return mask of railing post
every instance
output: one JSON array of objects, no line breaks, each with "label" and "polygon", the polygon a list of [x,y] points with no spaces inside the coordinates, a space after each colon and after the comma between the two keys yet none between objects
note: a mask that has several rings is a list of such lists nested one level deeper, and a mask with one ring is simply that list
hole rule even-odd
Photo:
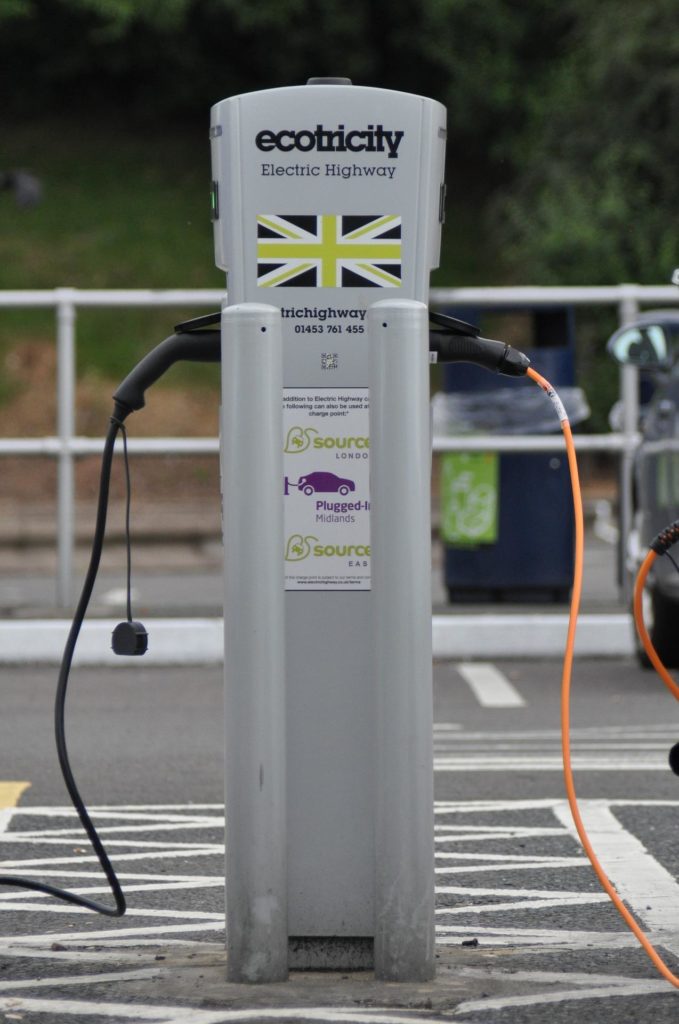
[{"label": "railing post", "polygon": [[[634,511],[632,498],[633,490],[634,462],[636,443],[639,426],[639,368],[631,363],[620,366],[620,395],[622,410],[621,430],[623,434],[624,442],[620,465],[619,532],[618,551],[618,578],[622,597],[627,604],[632,599],[632,578],[627,566],[627,541],[632,528]],[[620,327],[632,322],[639,316],[639,307],[635,285],[621,285],[621,297],[618,307],[618,312]]]},{"label": "railing post", "polygon": [[70,288],[55,289],[56,304],[57,360],[57,433],[60,445],[57,467],[57,562],[56,601],[59,608],[70,608],[73,600],[73,570],[75,539],[75,518],[74,511],[75,499],[74,458],[70,447],[75,431],[75,333],[76,311],[74,299],[75,291]]}]

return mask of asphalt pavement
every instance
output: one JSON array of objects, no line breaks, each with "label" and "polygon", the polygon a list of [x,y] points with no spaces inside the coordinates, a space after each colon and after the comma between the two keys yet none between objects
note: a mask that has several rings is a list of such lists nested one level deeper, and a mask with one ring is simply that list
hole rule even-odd
[{"label": "asphalt pavement", "polygon": [[[130,910],[123,920],[104,919],[28,892],[9,890],[1,896],[0,1013],[6,1019],[64,1024],[103,1021],[157,1021],[190,1024],[269,1020],[378,1022],[459,1020],[476,1024],[573,1024],[587,1018],[601,1024],[634,1021],[675,1024],[678,995],[656,972],[602,891],[573,834],[560,775],[558,660],[443,662],[435,664],[435,837],[437,880],[437,978],[432,984],[377,983],[371,974],[292,973],[289,983],[249,987],[226,983],[224,950],[222,674],[220,668],[74,670],[68,705],[68,734],[74,769],[128,894]],[[679,782],[667,769],[667,751],[679,736],[671,698],[654,676],[626,659],[577,660],[573,698],[573,756],[583,817],[617,887],[675,971],[679,954],[679,855],[676,842]],[[65,795],[54,755],[51,716],[54,669],[3,668],[0,731],[0,792],[9,808],[0,812],[1,870],[106,894],[103,880]]]}]

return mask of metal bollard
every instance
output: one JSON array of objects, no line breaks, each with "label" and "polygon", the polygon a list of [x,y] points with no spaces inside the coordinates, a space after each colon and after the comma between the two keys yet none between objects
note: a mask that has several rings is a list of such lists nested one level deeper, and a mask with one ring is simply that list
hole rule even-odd
[{"label": "metal bollard", "polygon": [[230,981],[265,982],[286,980],[288,971],[285,744],[285,682],[283,550],[282,373],[280,310],[266,305],[244,304],[222,310],[222,478],[225,562],[226,873],[226,901],[228,976]]},{"label": "metal bollard", "polygon": [[431,575],[429,360],[427,306],[414,300],[378,301],[367,310],[371,356],[371,537],[374,614],[376,711],[375,942],[375,973],[382,980],[403,981],[429,980],[434,976],[434,830],[433,809]]}]

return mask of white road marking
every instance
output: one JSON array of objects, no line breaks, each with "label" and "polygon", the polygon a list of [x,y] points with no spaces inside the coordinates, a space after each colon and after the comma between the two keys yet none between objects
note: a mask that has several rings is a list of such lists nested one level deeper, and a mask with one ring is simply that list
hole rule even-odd
[{"label": "white road marking", "polygon": [[571,950],[596,948],[607,949],[619,949],[636,948],[638,944],[634,936],[626,930],[618,932],[593,932],[564,929],[553,930],[534,928],[513,928],[483,925],[464,926],[453,923],[436,923],[436,944],[449,945],[459,945],[462,939],[469,937],[475,937],[482,946],[492,947],[503,946],[558,947]]},{"label": "white road marking", "polygon": [[[224,851],[224,844],[207,846],[202,843],[193,848],[174,848],[170,850],[151,850],[146,852],[134,853],[116,854],[115,859],[116,863],[155,859],[186,858],[193,857],[223,855]],[[95,855],[84,854],[68,857],[46,858],[39,858],[27,860],[0,860],[0,870],[4,872],[11,868],[39,867],[45,865],[99,863]]]},{"label": "white road marking", "polygon": [[[434,767],[435,772],[506,772],[510,771],[527,772],[562,772],[562,764],[559,758],[544,758],[518,758],[497,760],[464,758],[454,759],[436,759]],[[614,762],[600,758],[573,758],[573,766],[576,770],[595,772],[603,771],[608,772],[668,772],[667,764],[659,758],[655,760],[632,761],[618,757]]]},{"label": "white road marking", "polygon": [[[584,896],[589,897],[595,897],[597,902],[602,898],[607,899],[606,894],[598,891],[593,893],[583,892],[579,890],[533,889],[506,888],[482,886],[451,886],[437,889],[438,892],[453,895],[504,896],[519,898],[532,897],[540,899],[560,898],[567,900],[577,900]],[[449,908],[440,908],[441,914]]]},{"label": "white road marking", "polygon": [[[679,956],[679,931],[677,915],[679,906],[679,886],[673,876],[651,855],[642,842],[625,829],[608,806],[597,800],[579,801],[582,819],[596,854],[620,895],[639,918],[661,938],[662,945],[674,954]],[[575,829],[567,802],[563,802],[553,809],[558,820],[574,835]]]},{"label": "white road marking", "polygon": [[[120,807],[107,805],[93,805],[88,808],[93,817],[107,817],[117,820],[127,819],[168,821],[187,820],[196,820],[196,813],[200,811],[213,811],[218,813],[223,821],[225,804],[221,804],[149,805],[121,805]],[[75,817],[72,805],[61,806],[25,805],[16,808],[15,812],[20,815],[43,817]],[[214,818],[200,815],[201,819],[211,822]],[[189,816],[180,814],[184,811],[190,812]]]},{"label": "white road marking", "polygon": [[[97,830],[100,835],[150,833],[161,831],[189,831],[197,829],[216,828],[223,829],[225,825],[224,820],[214,819],[198,821],[191,819],[184,821],[178,821],[158,823],[150,823],[130,825],[126,824],[115,826],[97,826]],[[75,826],[71,828],[49,830],[27,831],[25,834],[27,838],[42,838],[46,835],[57,837],[62,837],[66,840],[82,835],[82,827]]]},{"label": "white road marking", "polygon": [[[183,920],[212,921],[220,922],[222,927],[224,923],[224,913],[193,910],[182,910],[132,907],[128,907],[124,916],[129,919],[138,918],[177,919]],[[15,914],[24,913],[92,915],[92,910],[59,902],[49,903],[31,903],[18,900],[14,902],[9,902],[3,898],[0,902],[0,911],[10,910]]]},{"label": "white road marking", "polygon": [[30,782],[20,782],[0,781],[0,836],[8,828],[16,809],[16,805],[24,791],[30,787]]},{"label": "white road marking", "polygon": [[584,975],[550,972],[517,972],[511,976],[515,980],[538,984],[563,984],[583,987],[574,987],[563,989],[557,992],[552,991],[522,995],[468,1001],[460,1004],[454,1012],[455,1016],[478,1012],[485,1012],[523,1006],[533,1006],[571,1001],[652,994],[665,994],[676,999],[676,995],[666,981],[619,977],[606,975]]},{"label": "white road marking", "polygon": [[[122,881],[174,882],[201,883],[206,880],[210,880],[216,876],[194,875],[155,875],[151,873],[140,873],[116,872],[118,878]],[[42,877],[75,878],[101,880],[102,876],[101,871],[52,869],[43,868],[40,873]],[[219,878],[223,880],[221,874]]]},{"label": "white road marking", "polygon": [[562,834],[562,829],[550,827],[492,826],[469,826],[449,827],[443,826],[436,829],[435,840],[436,844],[471,842],[487,839],[509,839],[532,838],[548,836],[558,836]]},{"label": "white road marking", "polygon": [[[173,882],[169,881],[142,883],[124,886],[127,894],[134,892],[154,892],[178,890],[185,889],[190,890],[213,887],[222,888],[224,884],[224,878],[206,876],[199,880]],[[50,899],[49,894],[32,891],[18,891],[3,894],[1,898],[3,903],[9,900],[22,900],[39,898]],[[73,888],[69,891],[79,895],[98,895],[111,892],[110,887],[106,885]]]},{"label": "white road marking", "polygon": [[524,699],[503,673],[498,670],[493,664],[480,662],[461,662],[456,665],[457,671],[468,684],[481,706],[489,708],[514,708],[526,706]]},{"label": "white road marking", "polygon": [[97,1017],[112,1018],[116,1020],[155,1021],[164,1024],[222,1024],[226,1019],[223,1012],[205,1011],[178,1007],[156,1006],[145,1004],[115,1003],[62,999],[45,999],[6,997],[0,999],[0,1010],[6,1013],[21,1011],[25,1013],[48,1013],[57,1015],[57,1020],[70,1015],[84,1017],[88,1023]]},{"label": "white road marking", "polygon": [[[43,936],[44,940],[49,941],[50,948],[26,948],[0,943],[0,956],[21,959],[51,960],[78,963],[94,962],[99,964],[109,962],[119,966],[124,964],[147,963],[151,954],[148,950],[136,949],[137,946],[151,945],[158,950],[158,939],[123,940],[108,952],[103,950],[95,943],[96,948],[89,949],[85,948],[71,949],[61,944],[58,950],[51,949],[51,936]],[[171,939],[163,939],[162,946],[179,946],[178,953],[185,954],[190,950],[195,954],[216,953],[225,953],[224,944]],[[135,948],[125,949],[126,944]]]},{"label": "white road marking", "polygon": [[[147,938],[137,937],[105,942],[108,952],[101,948],[100,940],[87,941],[82,939],[70,944],[60,943],[58,951],[53,949],[53,934],[42,934],[42,947],[32,945],[28,947],[17,943],[12,939],[0,943],[0,956],[11,957],[18,959],[49,959],[80,962],[111,962],[117,964],[147,962],[151,951],[143,947],[151,947],[158,950],[158,937]],[[193,939],[170,938],[163,936],[162,947],[174,947],[179,955],[186,955],[190,950],[195,955],[216,954],[225,957],[226,952],[224,943]]]},{"label": "white road marking", "polygon": [[[522,800],[518,799],[489,800],[471,801],[435,801],[435,815],[494,813],[506,811],[533,810],[545,809],[550,810],[554,808],[563,806],[564,800],[560,797]],[[606,805],[612,808],[617,807],[662,807],[679,808],[679,800],[655,799],[635,799],[615,798],[605,801]]]},{"label": "white road marking", "polygon": [[[539,870],[543,871],[548,869],[557,870],[573,867],[590,867],[587,857],[581,858],[554,858],[552,863],[539,860],[527,860],[523,863],[502,863],[501,868],[502,872],[512,871]],[[486,864],[475,863],[470,865],[460,865],[453,867],[435,867],[435,875],[457,875],[471,873],[477,874],[497,872],[499,868],[498,863]]]},{"label": "white road marking", "polygon": [[423,1016],[404,1010],[381,1007],[361,1009],[341,1007],[301,1007],[206,1010],[183,1007],[156,1006],[145,1004],[91,1002],[63,999],[20,999],[14,998],[0,998],[0,1009],[4,1012],[52,1013],[64,1017],[68,1015],[85,1017],[89,1024],[93,1017],[109,1017],[118,1020],[156,1021],[165,1024],[235,1024],[255,1021],[259,1024],[269,1020],[307,1020],[337,1024],[423,1024]]},{"label": "white road marking", "polygon": [[129,938],[136,946],[138,937],[147,936],[156,936],[165,942],[165,935],[181,933],[193,933],[205,931],[219,931],[224,929],[223,921],[195,921],[187,924],[150,926],[77,931],[51,932],[41,935],[30,933],[11,937],[13,947],[22,947],[43,946],[48,938],[50,942],[93,943],[114,947]]},{"label": "white road marking", "polygon": [[28,989],[32,990],[36,988],[94,984],[150,979],[159,975],[164,970],[160,965],[154,967],[142,968],[137,970],[101,973],[89,975],[80,974],[76,975],[54,976],[38,979],[19,979],[0,981],[0,993],[16,990]]},{"label": "white road marking", "polygon": [[[434,768],[436,772],[484,771],[501,771],[562,772],[561,736],[559,730],[483,732],[468,733],[434,728]],[[678,730],[667,726],[653,727],[630,726],[598,730],[592,728],[572,730],[571,745],[573,766],[577,770],[602,771],[668,771],[668,749],[677,739]]]},{"label": "white road marking", "polygon": [[606,903],[609,897],[604,893],[582,893],[576,898],[535,899],[517,900],[485,904],[478,904],[472,903],[454,908],[442,907],[436,908],[435,914],[439,916],[449,916],[475,914],[482,914],[510,911],[539,910],[558,907],[571,907]]}]

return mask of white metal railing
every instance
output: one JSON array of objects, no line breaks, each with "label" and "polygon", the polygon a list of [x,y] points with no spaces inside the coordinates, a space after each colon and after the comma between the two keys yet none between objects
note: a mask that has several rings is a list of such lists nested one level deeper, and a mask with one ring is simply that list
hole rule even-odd
[{"label": "white metal railing", "polygon": [[[62,608],[72,603],[75,492],[74,485],[74,459],[102,451],[103,439],[79,437],[75,435],[76,324],[78,308],[220,306],[225,294],[219,289],[113,290],[58,288],[51,290],[0,291],[0,308],[51,308],[55,310],[57,354],[57,419],[55,436],[30,439],[0,439],[0,456],[48,456],[57,459],[57,559],[56,602]],[[571,287],[434,288],[430,293],[431,306],[505,308],[544,305],[605,305],[616,307],[620,325],[635,319],[641,305],[679,305],[679,290],[672,286],[647,286],[623,284],[614,286]],[[621,534],[624,538],[631,521],[630,498],[633,454],[638,443],[638,374],[635,367],[621,368],[622,429],[619,433],[577,436],[578,450],[615,452],[621,455],[622,483],[620,516]],[[434,451],[555,451],[562,447],[561,436],[552,435],[433,437]],[[166,438],[130,439],[130,451],[135,454],[211,454],[219,452],[218,438]]]}]

